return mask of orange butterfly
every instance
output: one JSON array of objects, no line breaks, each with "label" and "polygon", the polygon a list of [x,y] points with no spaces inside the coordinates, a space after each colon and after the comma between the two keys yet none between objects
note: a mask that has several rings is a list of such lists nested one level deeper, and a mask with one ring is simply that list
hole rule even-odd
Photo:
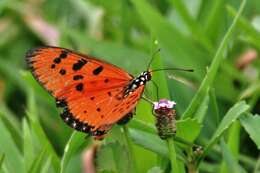
[{"label": "orange butterfly", "polygon": [[27,64],[29,65],[36,80],[55,97],[57,106],[64,108],[63,112],[61,114],[62,119],[71,127],[79,131],[85,132],[98,139],[101,139],[113,125],[123,119],[132,115],[131,113],[135,108],[139,99],[141,98],[146,82],[150,80],[152,76],[151,71],[145,71],[135,78],[124,70],[120,68],[101,60],[96,59],[87,55],[80,54],[64,48],[54,47],[47,46],[33,49],[26,53]]}]

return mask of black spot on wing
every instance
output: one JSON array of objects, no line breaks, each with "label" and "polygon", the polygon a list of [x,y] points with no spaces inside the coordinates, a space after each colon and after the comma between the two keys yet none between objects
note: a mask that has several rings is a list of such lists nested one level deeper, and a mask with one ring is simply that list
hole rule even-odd
[{"label": "black spot on wing", "polygon": [[62,75],[65,75],[66,74],[66,70],[64,69],[62,69],[58,72]]},{"label": "black spot on wing", "polygon": [[87,65],[87,60],[83,59],[78,60],[74,65],[73,63],[72,69],[75,71],[80,70],[86,63]]},{"label": "black spot on wing", "polygon": [[61,62],[61,58],[58,57],[53,60],[53,61],[55,64],[59,64]]},{"label": "black spot on wing", "polygon": [[64,59],[67,57],[68,53],[68,51],[64,50],[60,52],[62,53],[59,55],[59,58]]},{"label": "black spot on wing", "polygon": [[76,85],[76,90],[79,91],[83,91],[84,86],[83,83],[80,83]]},{"label": "black spot on wing", "polygon": [[97,68],[93,70],[93,74],[95,75],[99,75],[103,70],[103,66],[101,66],[97,67]]},{"label": "black spot on wing", "polygon": [[83,79],[83,76],[81,75],[75,75],[74,77],[73,75],[73,80],[79,80]]}]

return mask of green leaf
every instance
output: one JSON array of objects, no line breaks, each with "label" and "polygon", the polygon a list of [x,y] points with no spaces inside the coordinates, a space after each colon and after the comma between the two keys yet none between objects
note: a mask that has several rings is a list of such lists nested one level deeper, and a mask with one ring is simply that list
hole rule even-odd
[{"label": "green leaf", "polygon": [[45,133],[38,119],[37,109],[35,103],[36,103],[35,99],[34,92],[31,88],[28,93],[28,110],[27,114],[32,130],[36,135],[38,140],[42,147],[45,146],[47,147],[47,153],[52,156],[52,165],[57,173],[60,169],[60,160],[48,138]]},{"label": "green leaf", "polygon": [[228,172],[233,172],[240,173],[240,171],[238,167],[238,164],[233,157],[232,154],[227,145],[224,141],[225,140],[221,140],[220,147],[221,145],[221,149],[225,163],[226,163]]},{"label": "green leaf", "polygon": [[214,88],[211,88],[209,92],[210,102],[210,104],[212,108],[212,112],[214,119],[214,120],[216,123],[216,125],[218,125],[220,120],[219,115],[219,111],[217,103],[216,95],[215,90]]},{"label": "green leaf", "polygon": [[260,151],[260,137],[259,139],[260,130],[259,126],[260,122],[260,116],[258,115],[254,115],[254,117],[251,113],[247,113],[249,114],[243,115],[240,119],[240,121],[242,125],[245,129],[249,135],[250,137],[257,146],[257,147]]},{"label": "green leaf", "polygon": [[12,121],[12,120],[16,120],[16,117],[14,117],[12,118],[13,115],[8,113],[9,112],[7,112],[2,113],[4,114],[0,113],[0,119],[4,124],[8,130],[12,137],[15,143],[17,148],[21,151],[22,151],[22,141],[21,143],[22,139],[21,132],[19,129],[20,128],[20,124],[16,124],[19,126],[15,127],[15,123],[13,122]]},{"label": "green leaf", "polygon": [[40,171],[46,160],[45,159],[47,148],[48,147],[43,147],[41,151],[38,155],[35,155],[35,157],[32,163],[33,163],[31,167],[28,172],[29,173],[36,173],[40,172]]},{"label": "green leaf", "polygon": [[[259,31],[257,31],[250,22],[251,21],[248,21],[245,17],[241,16],[238,21],[238,26],[247,34],[246,36],[250,37],[250,40],[251,38],[253,44],[259,49],[260,49],[260,44],[259,46],[260,40],[260,35]],[[235,17],[237,15],[237,11],[232,7],[228,5],[227,8],[228,13],[233,17]]]},{"label": "green leaf", "polygon": [[189,31],[191,32],[193,37],[202,45],[209,51],[212,51],[213,47],[211,42],[210,41],[202,31],[201,27],[196,22],[189,13],[188,9],[185,7],[185,3],[183,1],[179,0],[170,0],[174,7],[178,12],[188,27]]},{"label": "green leaf", "polygon": [[0,171],[1,169],[1,168],[5,158],[5,154],[0,154]]},{"label": "green leaf", "polygon": [[154,134],[158,133],[157,132],[154,124],[150,123],[148,123],[145,121],[139,120],[135,118],[133,118],[129,123],[129,127],[143,131]]},{"label": "green leaf", "polygon": [[149,169],[147,173],[163,173],[163,170],[159,167],[151,167],[153,168]]},{"label": "green leaf", "polygon": [[24,118],[22,122],[23,124],[23,148],[24,154],[25,166],[25,170],[28,171],[33,163],[35,155],[36,154],[34,149],[36,143],[34,143],[31,131],[30,130],[27,120]]},{"label": "green leaf", "polygon": [[208,110],[209,102],[209,96],[207,93],[199,107],[194,116],[194,118],[198,120],[199,123],[202,123],[205,117]]},{"label": "green leaf", "polygon": [[[203,52],[197,47],[194,46],[174,25],[169,23],[162,15],[145,0],[131,0],[131,1],[136,9],[143,22],[146,26],[150,30],[152,34],[159,42],[159,46],[162,50],[163,57],[168,56],[169,58],[169,62],[171,65],[173,61],[175,66],[184,66],[193,68],[198,69],[196,72],[201,71],[203,64],[200,62],[205,62],[205,59],[201,57],[209,57],[205,55],[205,51]],[[193,75],[200,79],[200,73],[194,73],[190,75]],[[191,60],[190,55],[194,56]],[[186,50],[188,48],[189,52],[188,54]]]},{"label": "green leaf", "polygon": [[156,135],[144,132],[139,130],[133,129],[129,129],[130,133],[130,135],[134,143],[152,151],[160,154],[161,155],[169,157],[168,156],[168,151],[166,143],[157,136],[159,135]]},{"label": "green leaf", "polygon": [[8,171],[11,172],[24,172],[23,162],[23,158],[13,139],[12,138],[10,133],[1,120],[0,122],[0,130],[1,134],[0,145],[0,153],[3,153],[5,156],[5,160],[4,164]]},{"label": "green leaf", "polygon": [[[218,0],[216,1],[211,1],[212,6],[208,9],[209,13],[207,16],[207,21],[205,29],[208,36],[212,38],[212,37],[217,36],[219,36],[215,33],[218,33],[220,28],[223,17],[223,9],[225,0]],[[214,39],[216,39],[215,37]]]},{"label": "green leaf", "polygon": [[[159,136],[154,134],[149,133],[139,130],[134,129],[130,129],[130,135],[134,143],[144,148],[154,152],[168,158],[169,157],[168,152],[168,148],[165,141],[159,138]],[[182,160],[183,160],[184,157],[181,152],[178,146],[177,148],[175,143],[175,148],[178,155],[177,154],[177,159]],[[175,141],[176,143],[176,140]]]},{"label": "green leaf", "polygon": [[86,138],[86,135],[87,134],[74,131],[71,136],[66,145],[64,151],[62,158],[61,165],[60,164],[61,169],[60,173],[62,173],[66,172],[66,167],[69,163],[69,162],[73,155],[75,155],[79,150],[82,146],[87,146],[90,142],[91,138],[90,137]]},{"label": "green leaf", "polygon": [[[240,144],[240,125],[239,121],[236,120],[231,126],[228,131],[227,144],[229,150],[232,155],[232,157],[234,161],[235,162],[239,161],[238,160]],[[222,161],[221,168],[221,173],[227,173],[227,165],[223,162]]]},{"label": "green leaf", "polygon": [[51,156],[49,156],[48,158],[47,156],[46,162],[42,164],[42,167],[40,172],[43,173],[49,173],[50,172],[51,164]]},{"label": "green leaf", "polygon": [[216,76],[218,70],[224,57],[223,53],[226,48],[234,30],[236,26],[238,19],[244,8],[246,1],[247,0],[243,0],[240,6],[239,11],[236,16],[231,25],[226,33],[217,50],[214,58],[208,71],[199,88],[188,107],[184,113],[182,117],[184,119],[189,117],[193,117],[200,104],[203,100],[207,93],[209,88],[211,87],[214,80]]},{"label": "green leaf", "polygon": [[117,173],[123,172],[127,172],[132,169],[131,168],[129,162],[130,162],[128,153],[126,147],[122,145],[117,142],[110,142],[112,143],[104,144],[102,145],[98,152],[97,157],[97,162],[98,170],[101,171],[107,170],[108,171],[119,172]]},{"label": "green leaf", "polygon": [[191,142],[193,142],[198,136],[202,127],[202,125],[196,119],[192,119],[188,118],[189,119],[181,120],[177,121],[176,125],[177,127],[177,131],[176,136]]},{"label": "green leaf", "polygon": [[237,103],[231,108],[229,110],[224,117],[219,125],[217,129],[214,133],[212,137],[205,148],[204,154],[206,154],[211,146],[216,142],[219,138],[230,126],[230,125],[244,113],[249,109],[249,106],[244,102],[246,101],[241,101]]}]

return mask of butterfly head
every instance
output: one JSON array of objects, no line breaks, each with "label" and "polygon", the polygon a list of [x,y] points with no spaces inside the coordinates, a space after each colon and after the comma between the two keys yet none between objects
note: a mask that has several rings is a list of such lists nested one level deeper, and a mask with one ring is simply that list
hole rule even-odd
[{"label": "butterfly head", "polygon": [[149,71],[145,71],[143,72],[142,72],[139,76],[134,79],[133,80],[130,85],[132,85],[132,88],[135,89],[140,86],[143,85],[145,85],[146,82],[151,80],[152,76],[151,72]]},{"label": "butterfly head", "polygon": [[152,72],[149,70],[150,71],[145,71],[141,73],[139,77],[143,78],[142,77],[146,80],[143,80],[146,82],[151,80],[152,76]]}]

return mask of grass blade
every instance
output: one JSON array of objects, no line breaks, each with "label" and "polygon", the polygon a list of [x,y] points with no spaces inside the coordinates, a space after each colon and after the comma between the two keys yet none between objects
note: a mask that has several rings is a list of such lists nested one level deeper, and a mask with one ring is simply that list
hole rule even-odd
[{"label": "grass blade", "polygon": [[36,156],[32,163],[33,163],[31,167],[28,172],[29,173],[36,173],[40,172],[41,168],[45,161],[44,157],[45,157],[46,152],[47,148],[45,147],[44,147],[39,154],[40,155],[36,155]]},{"label": "grass blade", "polygon": [[246,3],[246,0],[243,0],[241,4],[238,12],[232,23],[224,37],[220,44],[220,45],[217,51],[209,69],[198,90],[188,107],[184,113],[182,117],[184,120],[184,118],[193,117],[195,112],[197,109],[199,105],[203,100],[203,99],[207,93],[208,89],[211,87],[214,80],[216,76],[216,74],[222,61],[224,57],[223,55],[224,51],[227,46],[229,40],[232,34],[233,33],[238,20],[243,10]]},{"label": "grass blade", "polygon": [[237,103],[231,108],[229,110],[224,117],[219,125],[217,129],[214,133],[212,137],[205,148],[204,155],[207,154],[208,151],[211,147],[219,138],[230,126],[235,120],[249,109],[249,106],[243,101],[241,101]]},{"label": "grass blade", "polygon": [[260,132],[259,126],[260,122],[260,117],[257,115],[253,116],[253,115],[249,113],[245,115],[240,118],[240,121],[242,125],[245,129],[249,135],[250,137],[257,146],[258,149],[260,149],[260,140],[259,136]]},{"label": "grass blade", "polygon": [[178,12],[188,27],[194,38],[210,52],[211,52],[213,48],[212,44],[208,38],[203,34],[201,29],[199,26],[189,13],[188,9],[186,8],[184,3],[180,0],[170,0],[170,1]]},{"label": "grass blade", "polygon": [[64,173],[69,162],[72,157],[83,145],[87,146],[90,141],[90,137],[89,136],[86,140],[86,134],[82,133],[81,133],[74,131],[71,136],[66,145],[64,151],[62,158],[60,167],[61,167],[60,173]]},{"label": "grass blade", "polygon": [[1,154],[0,157],[0,171],[5,158],[5,154]]},{"label": "grass blade", "polygon": [[13,139],[12,138],[10,133],[1,120],[0,122],[0,130],[1,134],[0,145],[0,152],[4,154],[5,156],[5,160],[4,164],[8,171],[11,172],[24,172],[23,161],[24,161],[22,155],[22,154],[16,146],[16,145]]},{"label": "grass blade", "polygon": [[[228,171],[226,172],[233,172],[240,173],[240,171],[238,165],[238,164],[233,157],[233,156],[230,150],[229,149],[228,145],[223,141],[225,140],[221,140],[221,143],[220,144],[224,160],[226,164],[224,165],[227,165],[227,169]],[[221,173],[223,173],[222,170]]]}]

